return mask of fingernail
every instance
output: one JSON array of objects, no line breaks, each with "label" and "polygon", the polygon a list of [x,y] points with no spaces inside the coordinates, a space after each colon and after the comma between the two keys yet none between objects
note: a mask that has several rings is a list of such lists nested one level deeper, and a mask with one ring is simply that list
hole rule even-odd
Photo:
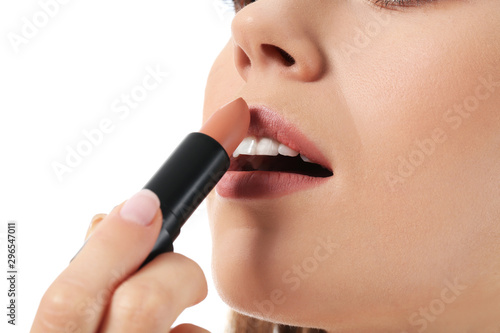
[{"label": "fingernail", "polygon": [[155,193],[148,189],[143,189],[134,195],[128,200],[125,203],[122,207],[120,211],[120,216],[124,219],[139,225],[147,226],[151,224],[154,217],[157,211],[160,206],[160,201]]},{"label": "fingernail", "polygon": [[107,215],[108,214],[95,214],[90,223],[86,234],[85,239],[86,240],[90,237],[95,230],[96,228],[99,224]]}]

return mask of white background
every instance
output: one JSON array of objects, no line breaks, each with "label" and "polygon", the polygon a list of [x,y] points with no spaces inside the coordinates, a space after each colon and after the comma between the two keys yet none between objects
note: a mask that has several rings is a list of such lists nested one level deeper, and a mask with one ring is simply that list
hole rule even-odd
[{"label": "white background", "polygon": [[[200,127],[205,83],[211,64],[230,36],[230,24],[233,13],[218,0],[152,0],[130,1],[67,0],[44,21],[41,3],[56,3],[55,0],[19,0],[0,2],[0,265],[2,269],[0,287],[0,332],[28,332],[43,293],[81,247],[90,220],[95,213],[107,213],[114,207],[142,188],[184,136]],[[210,238],[205,209],[202,205],[184,228],[175,245],[176,251],[191,257],[202,266],[209,283],[209,296],[203,303],[185,311],[178,322],[191,322],[215,332],[223,332],[228,309],[219,299],[213,287],[210,269]],[[6,235],[8,220],[17,220],[18,270],[17,327],[7,326]],[[74,149],[86,139],[83,132],[98,128],[100,121],[109,117],[114,126],[71,171],[58,178],[53,168],[54,161],[64,165],[69,149]],[[125,116],[113,112],[113,103],[142,84],[148,66],[169,73],[162,83]],[[41,26],[27,35],[26,20]],[[16,47],[13,38],[26,38]]]}]

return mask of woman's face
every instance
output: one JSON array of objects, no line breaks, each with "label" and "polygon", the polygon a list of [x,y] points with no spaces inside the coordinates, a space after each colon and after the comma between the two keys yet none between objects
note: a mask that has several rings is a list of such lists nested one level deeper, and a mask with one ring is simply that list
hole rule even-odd
[{"label": "woman's face", "polygon": [[[498,271],[500,210],[500,0],[454,0],[408,1],[405,8],[394,3],[387,9],[375,0],[258,0],[238,12],[232,24],[232,37],[213,65],[206,89],[204,115],[205,119],[222,105],[239,96],[243,97],[252,109],[266,108],[272,112],[252,111],[253,135],[279,139],[332,171],[331,177],[260,171],[230,171],[208,202],[213,242],[213,273],[219,293],[230,306],[244,313],[277,322],[329,329],[348,328],[358,332],[387,332],[392,328],[419,330],[437,328],[449,319],[464,320],[467,309],[485,303],[493,290],[488,280]],[[276,113],[285,123],[273,119]],[[306,139],[296,138],[299,131]]]}]

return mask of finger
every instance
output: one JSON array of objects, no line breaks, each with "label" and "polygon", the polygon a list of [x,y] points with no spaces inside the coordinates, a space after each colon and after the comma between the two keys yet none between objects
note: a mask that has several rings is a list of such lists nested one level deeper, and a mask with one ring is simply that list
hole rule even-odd
[{"label": "finger", "polygon": [[107,215],[108,214],[96,214],[92,219],[86,234],[85,239],[86,241],[90,236],[93,232],[94,232],[96,228],[100,223]]},{"label": "finger", "polygon": [[194,261],[180,254],[169,252],[158,256],[118,287],[113,296],[102,326],[101,332],[109,333],[114,332],[126,333],[145,332],[168,332],[174,322],[183,310],[202,301],[207,295],[207,283],[202,270]]},{"label": "finger", "polygon": [[177,326],[170,331],[170,333],[210,333],[209,331],[195,325],[189,324],[182,324]]},{"label": "finger", "polygon": [[95,332],[98,327],[105,309],[116,286],[131,274],[136,272],[153,247],[161,226],[161,213],[157,196],[149,190],[142,190],[127,201],[114,208],[109,215],[105,217],[81,250],[71,263],[52,284],[43,296],[32,327],[32,332]]}]

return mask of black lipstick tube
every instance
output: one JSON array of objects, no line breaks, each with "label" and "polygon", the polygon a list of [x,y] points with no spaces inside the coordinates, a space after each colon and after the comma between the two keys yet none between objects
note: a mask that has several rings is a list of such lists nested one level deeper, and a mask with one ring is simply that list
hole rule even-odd
[{"label": "black lipstick tube", "polygon": [[206,134],[196,132],[188,135],[174,151],[156,173],[144,187],[154,192],[160,200],[160,208],[163,216],[162,227],[156,242],[151,252],[141,266],[142,267],[161,253],[173,251],[173,242],[178,236],[183,225],[214,187],[228,169],[230,164],[230,159],[222,145],[214,139]]}]

